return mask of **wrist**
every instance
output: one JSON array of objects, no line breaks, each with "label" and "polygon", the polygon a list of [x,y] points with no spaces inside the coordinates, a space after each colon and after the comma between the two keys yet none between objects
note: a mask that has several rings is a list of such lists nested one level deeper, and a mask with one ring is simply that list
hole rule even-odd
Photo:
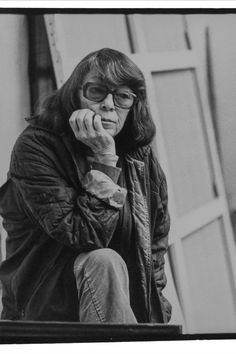
[{"label": "wrist", "polygon": [[107,165],[115,167],[119,158],[116,154],[110,153],[95,153],[97,154],[93,154],[93,156],[89,156],[87,157],[88,161],[92,161],[101,163]]}]

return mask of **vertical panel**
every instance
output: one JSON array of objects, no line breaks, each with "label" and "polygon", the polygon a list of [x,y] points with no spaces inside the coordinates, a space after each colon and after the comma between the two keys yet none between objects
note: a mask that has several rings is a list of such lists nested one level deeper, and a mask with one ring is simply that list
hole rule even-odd
[{"label": "vertical panel", "polygon": [[233,297],[236,295],[232,293],[231,282],[229,275],[225,249],[222,239],[225,237],[220,220],[217,220],[194,233],[183,240],[183,244],[184,254],[186,262],[186,266],[191,293],[195,323],[195,329],[196,333],[205,332],[226,332],[235,331],[235,315],[232,310],[233,304]]},{"label": "vertical panel", "polygon": [[185,18],[187,25],[187,31],[190,41],[191,46],[196,52],[197,53],[202,70],[203,70],[206,88],[208,84],[207,79],[207,59],[206,44],[207,46],[206,40],[207,28],[209,20],[209,18],[213,15],[199,15],[196,14],[192,15],[186,15]]},{"label": "vertical panel", "polygon": [[182,15],[165,15],[152,14],[148,15],[142,15],[142,25],[144,33],[146,40],[146,44],[147,50],[151,52],[156,51],[171,51],[182,50],[187,49],[185,40],[184,35],[184,30],[183,19]]},{"label": "vertical panel", "polygon": [[175,197],[177,215],[183,215],[191,210],[200,206],[209,201],[214,197],[207,153],[204,138],[203,129],[196,92],[194,87],[194,83],[191,71],[184,71],[160,73],[153,75],[156,93],[156,102],[160,115],[167,152],[172,176],[173,186]]},{"label": "vertical panel", "polygon": [[1,164],[0,175],[0,185],[5,182],[9,164],[11,151],[16,138],[23,128],[25,124],[24,121],[24,117],[28,116],[30,112],[30,102],[28,76],[28,54],[27,27],[26,16],[22,15],[6,15],[0,14],[0,76],[1,80],[0,91],[0,160]]},{"label": "vertical panel", "polygon": [[[30,97],[28,77],[28,50],[27,23],[26,16],[22,15],[6,15],[0,14],[0,75],[1,79],[0,92],[0,175],[0,186],[6,181],[9,167],[11,152],[16,139],[25,126],[24,118],[30,114]],[[1,249],[1,256],[5,259],[5,243],[6,233],[0,225]],[[0,217],[0,223],[2,221]]]},{"label": "vertical panel", "polygon": [[224,171],[224,175],[226,186],[227,195],[231,210],[236,210],[236,191],[235,187],[236,165],[235,161],[236,141],[236,99],[235,101],[236,93],[236,51],[235,38],[234,34],[236,30],[236,14],[232,15],[226,15],[212,19],[209,28],[210,56],[213,90],[215,100],[214,101],[215,116],[217,128],[217,132],[219,137],[219,143],[222,166]]}]

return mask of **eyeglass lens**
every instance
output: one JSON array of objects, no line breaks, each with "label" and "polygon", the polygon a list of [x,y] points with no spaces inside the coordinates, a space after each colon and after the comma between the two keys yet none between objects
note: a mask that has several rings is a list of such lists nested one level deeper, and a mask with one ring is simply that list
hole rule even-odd
[{"label": "eyeglass lens", "polygon": [[100,102],[105,99],[106,96],[110,93],[112,93],[114,102],[115,105],[124,108],[129,108],[133,105],[135,97],[135,95],[127,90],[128,89],[119,88],[113,91],[111,91],[105,86],[94,84],[88,84],[84,86],[84,96],[91,101]]}]

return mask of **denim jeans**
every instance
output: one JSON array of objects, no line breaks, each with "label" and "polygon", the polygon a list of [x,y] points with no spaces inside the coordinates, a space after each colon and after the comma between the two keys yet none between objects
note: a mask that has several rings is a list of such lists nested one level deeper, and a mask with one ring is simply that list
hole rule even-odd
[{"label": "denim jeans", "polygon": [[109,248],[105,248],[79,254],[76,259],[74,265],[74,273],[77,285],[79,306],[79,321],[84,322],[103,323],[107,322],[114,323],[138,323],[130,306],[129,293],[129,280],[127,268],[125,263],[118,253]]}]

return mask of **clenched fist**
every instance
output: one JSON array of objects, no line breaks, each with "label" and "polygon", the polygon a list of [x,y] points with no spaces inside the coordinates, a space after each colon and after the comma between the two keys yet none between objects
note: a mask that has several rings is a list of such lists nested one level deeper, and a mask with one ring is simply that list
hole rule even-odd
[{"label": "clenched fist", "polygon": [[[107,160],[109,159],[112,162],[117,161],[117,159],[114,160],[114,156],[116,156],[115,142],[112,136],[103,128],[100,115],[96,114],[90,109],[81,109],[73,112],[69,120],[70,125],[77,140],[81,141],[83,143],[89,147],[92,151],[94,156],[98,158],[98,161]],[[115,163],[110,163],[113,165]]]},{"label": "clenched fist", "polygon": [[78,140],[89,146],[94,153],[98,153],[105,154],[107,153],[114,154],[116,153],[115,147],[115,143],[113,137],[103,128],[100,115],[96,114],[90,109],[82,109],[73,112],[69,120],[72,129],[77,140]]}]

